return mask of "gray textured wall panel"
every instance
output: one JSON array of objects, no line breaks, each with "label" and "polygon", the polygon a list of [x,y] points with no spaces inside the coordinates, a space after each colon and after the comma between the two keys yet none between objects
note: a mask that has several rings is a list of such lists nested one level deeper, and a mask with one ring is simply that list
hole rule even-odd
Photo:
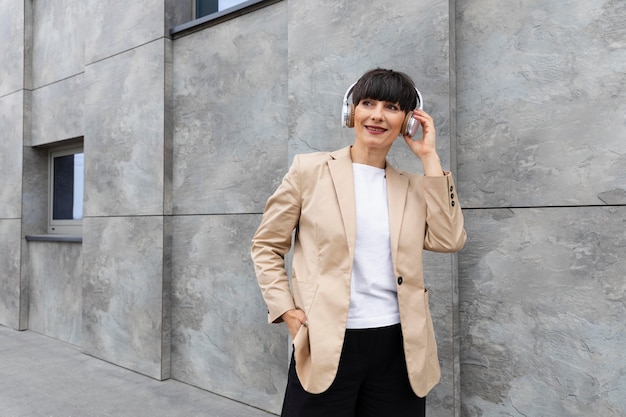
[{"label": "gray textured wall panel", "polygon": [[37,89],[32,92],[32,103],[31,140],[33,146],[55,142],[61,140],[84,136],[84,99],[83,82],[84,74],[77,75]]},{"label": "gray textured wall panel", "polygon": [[22,90],[0,98],[0,169],[2,173],[0,185],[0,218],[21,218],[22,165],[22,151],[24,135],[23,119],[24,115],[24,92]]},{"label": "gray textured wall panel", "polygon": [[83,219],[83,307],[82,324],[83,348],[86,353],[161,380],[165,361],[169,371],[169,358],[163,358],[163,293],[164,289],[163,266],[163,218],[158,216],[149,217],[87,218]]},{"label": "gray textured wall panel", "polygon": [[467,0],[458,2],[457,28],[459,187],[464,193],[467,207],[511,207],[557,205],[601,205],[606,202],[626,204],[626,125],[623,118],[626,113],[626,51],[624,20],[626,4],[621,1],[605,0],[582,2],[565,6],[560,2],[535,0],[511,4]]},{"label": "gray textured wall panel", "polygon": [[260,220],[259,215],[220,216],[178,216],[173,219],[173,249],[172,262],[173,280],[172,303],[172,377],[191,384],[269,411],[279,412],[286,382],[287,349],[288,345],[286,329],[281,326],[267,324],[265,308],[249,259],[250,240]]},{"label": "gray textured wall panel", "polygon": [[174,41],[174,161],[173,186],[175,214],[207,213],[260,212],[267,198],[284,174],[286,160],[287,120],[287,48],[286,2],[281,2]]},{"label": "gray textured wall panel", "polygon": [[3,45],[0,49],[0,97],[17,91],[24,88],[24,55],[25,51],[24,44],[25,28],[24,9],[24,5],[22,1],[8,0],[0,0],[0,10],[2,10],[0,17],[0,45]]},{"label": "gray textured wall panel", "polygon": [[429,291],[429,303],[434,327],[442,375],[440,383],[427,395],[427,403],[428,417],[453,417],[457,415],[460,404],[460,395],[458,387],[459,371],[458,300],[456,274],[452,266],[456,255],[424,252],[424,276],[425,284]]},{"label": "gray textured wall panel", "polygon": [[84,52],[85,32],[87,28],[91,27],[94,23],[84,18],[87,10],[86,6],[87,2],[80,0],[38,0],[33,2],[33,49],[32,56],[33,74],[33,88],[37,88],[84,72]]},{"label": "gray textured wall panel", "polygon": [[176,0],[164,0],[165,4],[165,21],[164,21],[166,33],[169,33],[169,29],[181,24],[191,21],[194,13],[193,6],[191,2]]},{"label": "gray textured wall panel", "polygon": [[23,294],[20,276],[20,223],[19,219],[0,219],[0,325],[2,325],[16,329],[20,328],[20,320],[21,298]]},{"label": "gray textured wall panel", "polygon": [[167,215],[171,215],[173,211],[173,157],[174,159],[173,150],[174,143],[173,136],[174,125],[173,82],[173,56],[174,48],[172,39],[165,38],[164,43],[164,65],[164,116],[163,165],[163,214]]},{"label": "gray textured wall panel", "polygon": [[[164,36],[165,32],[165,12],[166,8],[163,0],[138,0],[130,2],[122,0],[89,0],[81,2],[86,4],[86,20],[89,24],[85,39],[85,64],[90,64],[151,42]],[[192,2],[188,2],[190,9]]]},{"label": "gray textured wall panel", "polygon": [[23,169],[22,192],[22,235],[42,234],[47,233],[48,195],[48,151],[45,149],[38,149],[25,146],[23,149]]},{"label": "gray textured wall panel", "polygon": [[626,350],[626,282],[624,278],[626,262],[626,207],[531,209],[465,210],[470,241],[459,257],[459,275],[462,337],[462,399],[464,416],[592,416],[615,417],[626,415]]},{"label": "gray textured wall panel", "polygon": [[28,242],[27,247],[29,260],[29,283],[30,287],[29,298],[29,329],[72,344],[81,346],[81,330],[82,302],[76,302],[82,299],[82,245],[74,243],[46,242]]},{"label": "gray textured wall panel", "polygon": [[163,212],[164,139],[164,90],[164,40],[162,39],[88,66],[85,73],[85,119],[89,121],[85,125],[85,216],[128,215],[157,215]]}]

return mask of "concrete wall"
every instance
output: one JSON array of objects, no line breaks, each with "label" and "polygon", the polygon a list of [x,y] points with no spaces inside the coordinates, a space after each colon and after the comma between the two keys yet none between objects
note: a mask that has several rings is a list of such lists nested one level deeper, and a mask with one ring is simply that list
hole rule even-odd
[{"label": "concrete wall", "polygon": [[1,0],[0,5],[2,20],[0,31],[0,42],[3,46],[0,52],[0,170],[2,174],[0,195],[0,324],[19,329],[27,328],[28,284],[21,276],[22,242],[21,236],[22,194],[23,146],[30,141],[30,107],[31,103],[29,71],[31,67],[25,56],[30,54],[32,43],[32,26],[25,17],[30,12],[23,3],[9,0]]},{"label": "concrete wall", "polygon": [[[89,354],[161,380],[170,377],[273,412],[280,411],[291,344],[283,326],[268,325],[249,257],[249,244],[266,200],[284,175],[295,153],[339,148],[352,142],[354,132],[340,127],[341,100],[346,89],[363,71],[378,66],[401,69],[413,77],[438,128],[438,143],[443,166],[455,171],[469,237],[467,247],[458,255],[429,254],[425,259],[443,374],[442,381],[428,397],[428,416],[624,416],[625,330],[626,162],[626,46],[622,21],[625,10],[620,2],[601,0],[579,4],[537,0],[506,6],[485,0],[352,2],[346,1],[281,1],[223,23],[169,39],[169,29],[191,19],[188,3],[172,0],[111,1],[49,0],[0,2],[0,52],[0,324],[18,329],[28,328],[77,345]],[[85,193],[82,243],[24,241],[25,235],[46,233],[47,147],[76,137],[85,139]],[[389,157],[397,167],[420,172],[420,164],[399,141]]]},{"label": "concrete wall", "polygon": [[166,3],[161,0],[145,0],[131,3],[121,1],[90,2],[86,15],[89,28],[85,35],[84,119],[88,121],[85,125],[85,193],[83,229],[83,349],[88,353],[158,379],[169,378],[170,371],[169,251],[166,220],[170,206],[169,179],[165,175],[171,162],[171,129],[166,111],[170,90],[166,85],[168,63],[171,59],[171,42],[165,36],[165,27],[172,17]]},{"label": "concrete wall", "polygon": [[267,326],[264,303],[255,281],[249,254],[250,240],[260,220],[259,215],[270,191],[283,176],[287,161],[287,1],[275,4],[174,41],[173,92],[174,157],[173,163],[172,278],[172,377],[267,410],[279,413],[285,386],[289,344],[286,330],[279,326]]},{"label": "concrete wall", "polygon": [[80,244],[74,243],[33,241],[28,243],[29,269],[26,273],[29,277],[29,308],[28,325],[29,329],[78,346],[82,345],[82,279],[83,266],[82,257],[82,248]]},{"label": "concrete wall", "polygon": [[470,240],[459,257],[461,332],[461,395],[463,416],[587,416],[625,416],[624,377],[626,373],[625,339],[626,289],[626,134],[626,34],[623,23],[626,10],[623,2],[601,1],[571,3],[536,1],[509,3],[457,0],[457,58],[458,190],[464,206]]}]

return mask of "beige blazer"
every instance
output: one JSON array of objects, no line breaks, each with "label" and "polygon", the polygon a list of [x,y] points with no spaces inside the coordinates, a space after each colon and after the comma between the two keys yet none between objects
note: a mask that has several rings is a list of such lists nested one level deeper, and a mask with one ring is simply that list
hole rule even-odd
[{"label": "beige blazer", "polygon": [[[350,147],[337,151],[297,155],[281,184],[267,202],[261,224],[253,237],[251,251],[256,273],[268,311],[268,322],[281,322],[280,316],[289,309],[299,308],[307,314],[308,326],[302,326],[293,340],[297,374],[306,391],[318,394],[328,389],[335,377],[343,344],[350,301],[350,287],[356,235],[354,183]],[[450,172],[438,177],[418,176],[396,170],[388,164],[386,169],[392,258],[396,281],[406,360],[411,386],[418,396],[424,397],[440,380],[440,371],[428,300],[428,293],[424,285],[422,265],[422,251],[453,252],[461,249],[466,239],[461,208],[456,197],[456,189]],[[284,261],[285,256],[292,246],[292,234],[294,230],[291,289]]]}]

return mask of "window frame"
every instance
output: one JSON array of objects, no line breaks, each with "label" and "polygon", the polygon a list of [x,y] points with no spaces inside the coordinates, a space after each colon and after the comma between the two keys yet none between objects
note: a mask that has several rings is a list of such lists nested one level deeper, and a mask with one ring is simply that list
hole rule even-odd
[{"label": "window frame", "polygon": [[214,12],[199,16],[197,12],[198,12],[198,4],[204,0],[192,0],[193,9],[192,14],[193,20],[200,19],[218,14],[228,14],[246,7],[253,5],[262,1],[263,0],[252,0],[254,1],[246,0],[241,0],[236,4],[226,8],[220,10],[219,4],[221,0],[215,0],[218,5],[217,10]]},{"label": "window frame", "polygon": [[196,0],[192,0],[191,5],[192,6],[191,15],[194,19],[188,22],[176,26],[170,29],[170,36],[175,39],[218,24],[228,20],[233,19],[245,14],[250,13],[265,7],[285,0],[249,0],[243,1],[237,5],[196,19]]},{"label": "window frame", "polygon": [[84,216],[84,211],[81,211],[81,215],[80,219],[53,219],[54,199],[54,179],[54,158],[70,155],[83,154],[83,204],[84,202],[84,148],[82,143],[72,145],[50,148],[48,152],[48,193],[47,230],[48,234],[75,236],[82,236],[82,220]]}]

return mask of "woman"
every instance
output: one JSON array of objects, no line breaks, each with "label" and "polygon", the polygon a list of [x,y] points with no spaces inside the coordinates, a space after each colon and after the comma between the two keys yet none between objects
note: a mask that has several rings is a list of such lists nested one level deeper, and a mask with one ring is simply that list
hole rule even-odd
[{"label": "woman", "polygon": [[[252,257],[271,323],[285,322],[293,339],[294,346],[282,416],[366,417],[371,416],[424,416],[426,394],[439,381],[440,371],[422,269],[422,249],[451,253],[461,249],[466,239],[461,211],[451,173],[443,171],[436,150],[436,134],[433,120],[422,108],[420,95],[408,75],[393,70],[375,69],[364,74],[346,95],[352,94],[352,104],[346,112],[346,124],[356,129],[353,145],[337,151],[297,155],[283,181],[267,202],[262,221],[252,241]],[[425,175],[419,176],[395,170],[385,159],[395,139],[401,134],[413,154],[421,160]],[[284,262],[285,255],[290,249],[294,230],[291,288]],[[422,126],[422,139],[413,141],[406,123]]]}]

